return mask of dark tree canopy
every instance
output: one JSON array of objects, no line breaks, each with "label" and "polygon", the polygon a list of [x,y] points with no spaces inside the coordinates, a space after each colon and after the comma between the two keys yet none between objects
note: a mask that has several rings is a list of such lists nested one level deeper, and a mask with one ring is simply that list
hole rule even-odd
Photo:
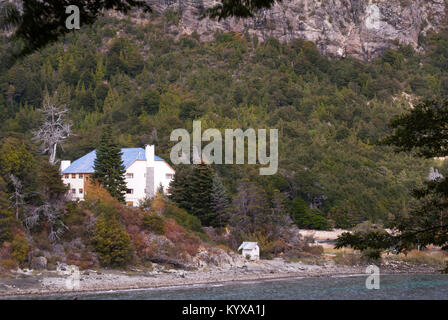
[{"label": "dark tree canopy", "polygon": [[252,17],[254,13],[258,10],[263,9],[270,9],[275,2],[280,2],[283,0],[221,0],[221,3],[209,9],[205,10],[204,16],[208,16],[211,18],[218,18],[219,20],[224,19],[230,17],[239,17],[243,18]]},{"label": "dark tree canopy", "polygon": [[170,184],[170,198],[179,205],[179,206],[200,219],[202,224],[208,226],[217,226],[219,223],[217,215],[219,213],[213,211],[213,180],[214,172],[212,168],[208,165],[202,163],[189,167],[180,167],[176,168],[176,172],[173,180]]},{"label": "dark tree canopy", "polygon": [[7,2],[0,9],[0,27],[7,28],[15,27],[13,37],[22,40],[24,44],[21,54],[28,54],[43,47],[48,44],[57,40],[61,36],[73,30],[66,28],[66,20],[68,16],[66,12],[66,8],[71,5],[75,5],[79,8],[80,14],[80,26],[93,24],[101,13],[105,10],[113,9],[123,13],[126,13],[133,8],[141,8],[150,12],[150,7],[142,0],[48,0],[44,1],[34,0],[24,0],[16,7]]},{"label": "dark tree canopy", "polygon": [[[151,7],[143,0],[47,0],[43,1],[39,0],[24,0],[22,1],[16,1],[17,5],[12,2],[5,2],[0,5],[0,29],[9,30],[13,29],[13,38],[23,41],[23,47],[20,54],[25,55],[31,53],[44,47],[48,44],[56,41],[62,36],[72,31],[66,27],[66,20],[68,16],[65,9],[72,4],[79,8],[80,18],[80,26],[89,25],[93,24],[102,13],[106,10],[114,10],[127,14],[131,9],[138,8],[142,9],[146,12],[152,12]],[[265,8],[270,8],[276,1],[279,2],[282,0],[221,0],[221,2],[214,7],[206,9],[198,18],[208,17],[222,19],[230,17],[250,17],[258,10]]]},{"label": "dark tree canopy", "polygon": [[392,120],[390,125],[394,129],[394,133],[380,142],[384,144],[394,145],[398,151],[417,151],[418,155],[428,158],[437,157],[443,157],[448,155],[448,99],[440,99],[425,102],[416,106],[411,112],[397,117]]}]

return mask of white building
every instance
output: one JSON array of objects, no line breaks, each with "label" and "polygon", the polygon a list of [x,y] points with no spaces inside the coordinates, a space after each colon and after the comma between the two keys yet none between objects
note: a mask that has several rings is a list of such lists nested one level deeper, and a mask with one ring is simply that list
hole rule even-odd
[{"label": "white building", "polygon": [[[126,170],[126,174],[127,192],[125,196],[126,204],[130,206],[138,206],[139,201],[153,196],[161,184],[165,192],[168,192],[169,183],[173,179],[175,171],[165,160],[155,155],[153,145],[148,145],[144,148],[126,148],[122,149],[122,160]],[[78,159],[73,162],[65,161],[61,161],[61,171],[64,183],[69,186],[69,193],[72,199],[77,200],[83,200],[86,192],[88,192],[89,182],[94,171],[94,161],[96,158],[96,150],[93,151]]]},{"label": "white building", "polygon": [[238,249],[238,251],[242,250],[242,256],[249,259],[250,260],[259,260],[259,257],[260,249],[257,242],[243,242]]}]

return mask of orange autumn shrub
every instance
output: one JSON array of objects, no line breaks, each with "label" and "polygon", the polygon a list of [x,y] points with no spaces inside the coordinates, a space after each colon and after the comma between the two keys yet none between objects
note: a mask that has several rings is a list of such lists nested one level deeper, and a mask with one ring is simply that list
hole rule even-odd
[{"label": "orange autumn shrub", "polygon": [[10,270],[17,269],[18,265],[18,263],[12,256],[12,243],[8,242],[5,241],[0,248],[0,267],[6,270]]},{"label": "orange autumn shrub", "polygon": [[11,242],[12,250],[12,256],[19,264],[23,264],[26,260],[28,255],[29,249],[28,241],[26,237],[24,235],[20,234],[16,234],[13,239],[12,244]]},{"label": "orange autumn shrub", "polygon": [[0,260],[0,267],[1,267],[7,270],[14,270],[18,268],[18,266],[19,266],[17,261],[13,259],[2,259],[4,260]]},{"label": "orange autumn shrub", "polygon": [[114,205],[120,205],[120,202],[109,194],[109,192],[101,186],[101,185],[94,181],[91,181],[89,185],[87,191],[86,189],[85,200],[88,202],[96,202],[109,203]]},{"label": "orange autumn shrub", "polygon": [[165,213],[166,205],[166,201],[163,196],[159,193],[157,193],[151,203],[151,212],[160,216],[161,215]]}]

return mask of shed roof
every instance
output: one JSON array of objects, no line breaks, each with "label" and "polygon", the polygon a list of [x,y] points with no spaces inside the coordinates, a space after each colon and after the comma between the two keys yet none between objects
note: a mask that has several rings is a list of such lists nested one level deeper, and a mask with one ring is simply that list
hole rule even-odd
[{"label": "shed roof", "polygon": [[244,249],[249,250],[256,249],[254,248],[258,247],[258,243],[256,242],[243,242],[238,249],[238,251]]},{"label": "shed roof", "polygon": [[[74,173],[94,173],[94,161],[96,158],[96,150],[93,151],[74,161],[69,167],[62,171],[63,174]],[[120,150],[123,152],[122,158],[123,164],[126,169],[136,161],[141,160],[146,161],[146,156],[144,148],[124,148]],[[155,155],[154,158],[155,161],[164,161],[163,159]]]}]

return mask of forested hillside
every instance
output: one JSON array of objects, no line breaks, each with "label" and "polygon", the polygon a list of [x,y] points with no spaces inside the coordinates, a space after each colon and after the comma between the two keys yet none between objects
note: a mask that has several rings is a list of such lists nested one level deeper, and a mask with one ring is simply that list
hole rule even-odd
[{"label": "forested hillside", "polygon": [[[311,42],[296,40],[284,44],[273,38],[263,42],[246,34],[216,33],[213,41],[201,42],[197,35],[179,37],[168,32],[170,24],[178,23],[178,14],[169,10],[161,16],[139,14],[120,19],[110,16],[103,17],[91,27],[69,34],[64,40],[15,62],[12,56],[17,50],[2,37],[0,47],[0,136],[3,147],[21,142],[37,157],[38,147],[30,138],[41,120],[39,111],[45,91],[55,95],[69,107],[73,134],[58,155],[59,159],[74,159],[96,148],[105,124],[112,124],[118,144],[123,147],[138,147],[150,143],[156,145],[156,154],[167,160],[173,143],[169,141],[171,131],[176,128],[191,129],[193,119],[201,119],[203,128],[279,128],[279,172],[273,176],[259,176],[256,166],[214,166],[231,194],[237,193],[237,180],[247,178],[265,191],[271,202],[276,189],[290,201],[291,216],[298,213],[318,215],[330,220],[335,226],[346,227],[366,219],[386,222],[395,215],[405,214],[410,200],[409,191],[425,179],[433,163],[402,154],[394,154],[391,148],[375,145],[376,141],[388,133],[387,124],[392,117],[403,112],[420,99],[448,95],[448,31],[420,39],[426,50],[424,54],[415,52],[408,46],[395,51],[389,50],[381,57],[369,63],[350,58],[331,60],[322,56]],[[442,173],[447,174],[442,162],[437,163]]]}]

